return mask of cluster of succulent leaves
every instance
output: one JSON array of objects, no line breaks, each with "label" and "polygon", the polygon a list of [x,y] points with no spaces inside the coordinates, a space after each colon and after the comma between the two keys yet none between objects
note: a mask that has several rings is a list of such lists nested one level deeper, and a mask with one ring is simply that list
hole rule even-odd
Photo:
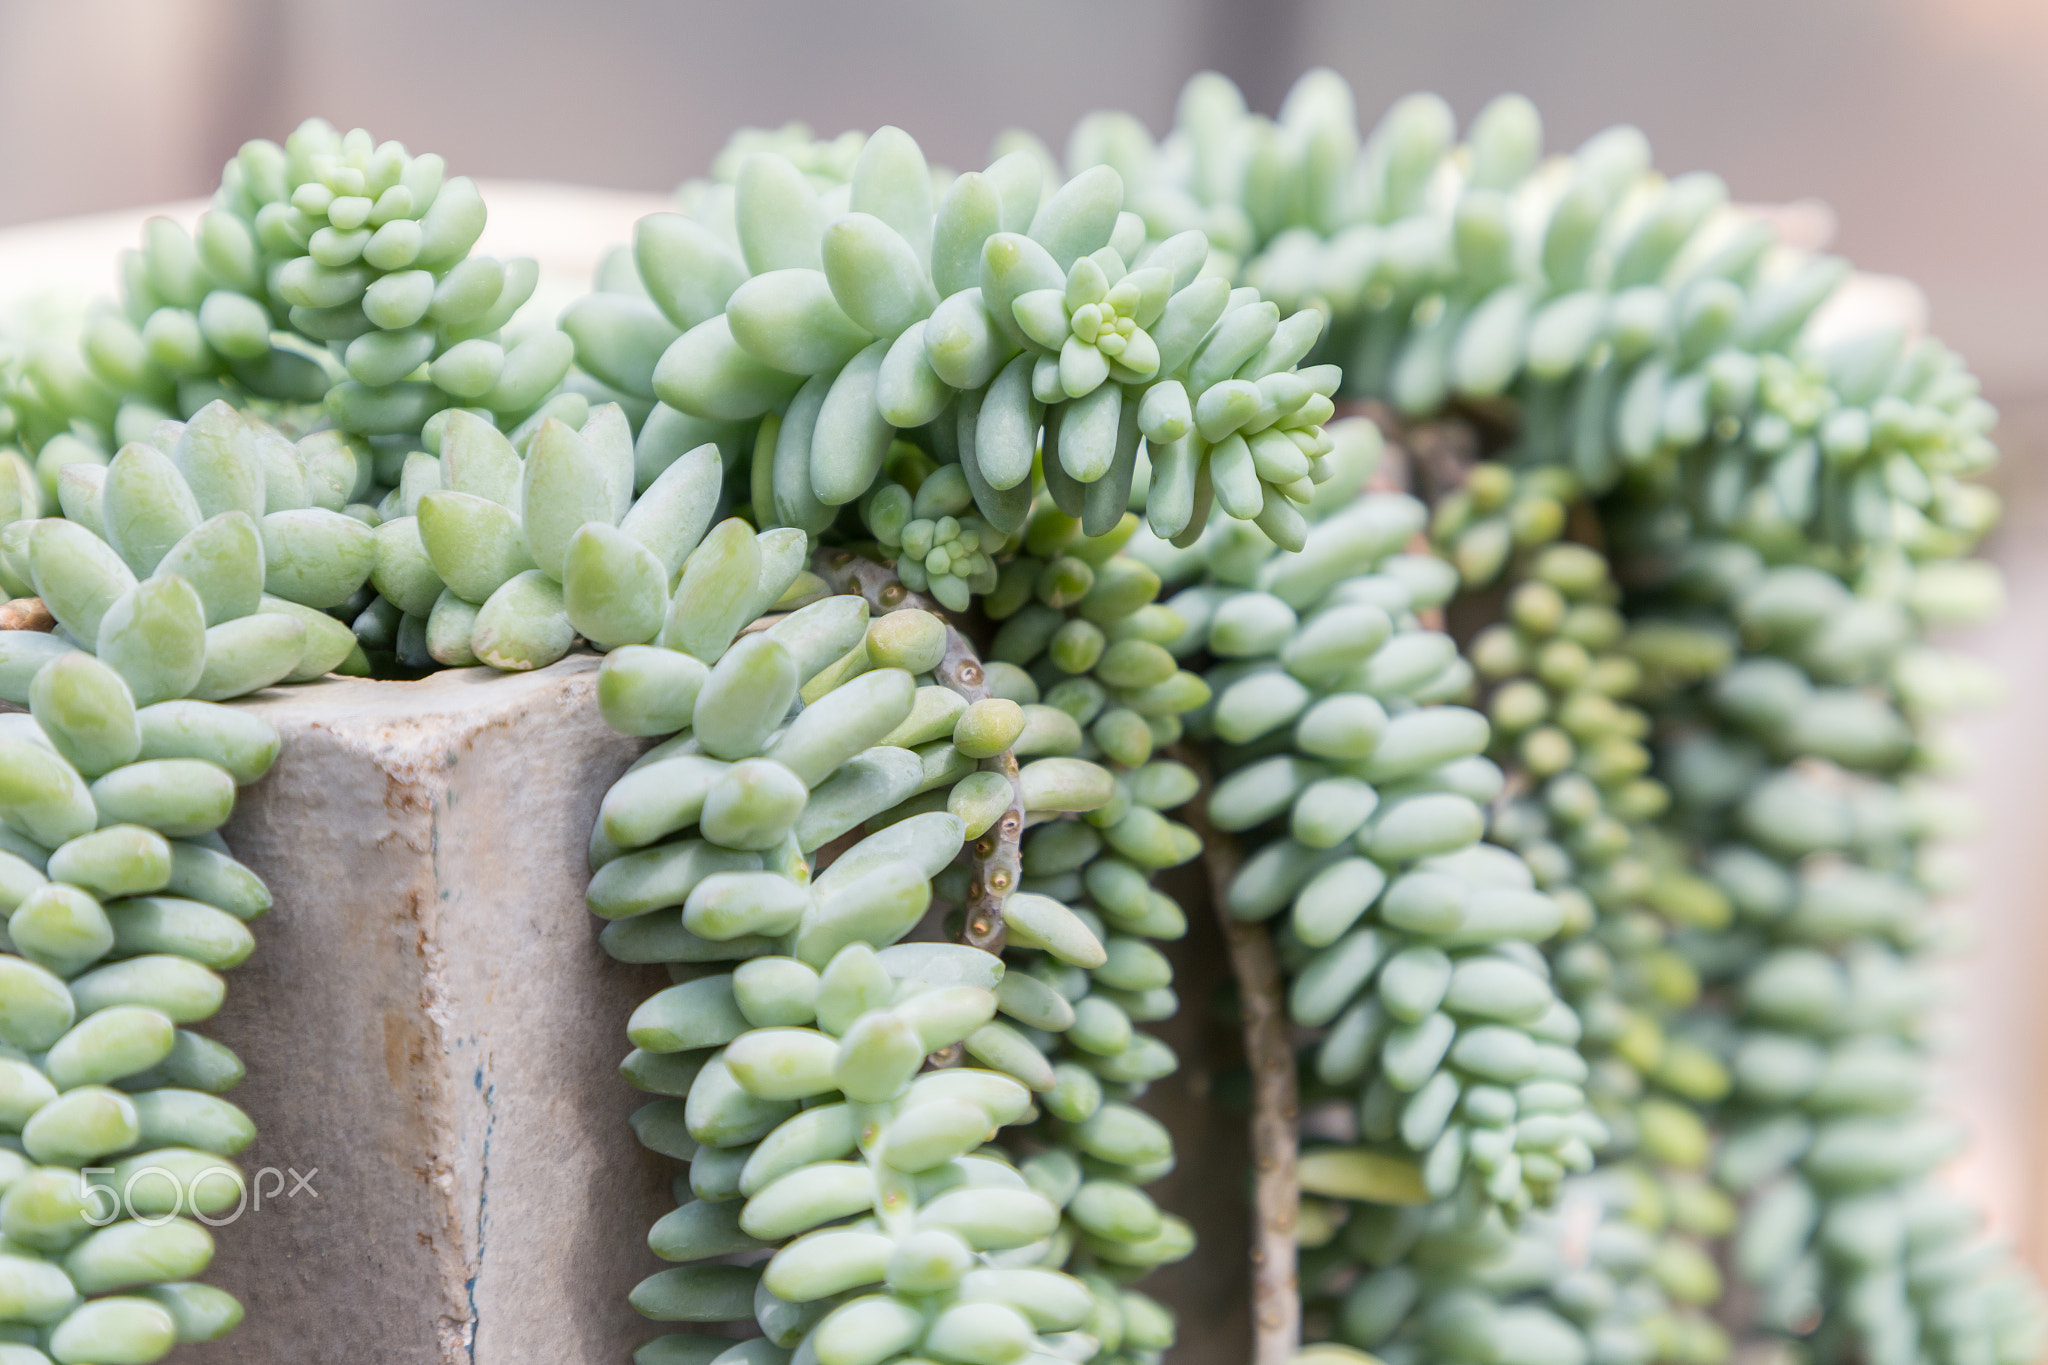
[{"label": "cluster of succulent leaves", "polygon": [[[1723,1294],[1698,1239],[1729,1236],[1747,1308],[1728,1325],[1822,1360],[2027,1360],[2039,1336],[2034,1295],[1969,1211],[1931,1181],[1957,1136],[1926,1110],[1928,959],[1944,938],[1932,901],[1948,884],[1933,842],[1954,829],[1920,779],[1940,762],[1933,718],[1986,692],[1978,671],[1929,647],[1925,632],[1996,609],[1996,575],[1965,556],[1997,518],[1996,498],[1967,479],[1990,466],[1992,411],[1957,358],[1934,340],[1811,324],[1848,274],[1843,261],[1791,249],[1710,175],[1658,176],[1639,132],[1619,127],[1567,155],[1544,157],[1536,111],[1515,96],[1489,104],[1459,143],[1450,109],[1434,96],[1407,97],[1365,134],[1341,79],[1320,71],[1302,79],[1273,121],[1252,114],[1222,77],[1196,77],[1162,141],[1125,115],[1091,116],[1072,137],[1069,170],[1114,165],[1155,240],[1198,225],[1237,259],[1236,276],[1285,307],[1317,307],[1328,323],[1308,361],[1342,365],[1342,397],[1382,402],[1399,423],[1454,419],[1479,435],[1481,460],[1457,492],[1439,486],[1433,532],[1474,603],[1504,619],[1468,645],[1514,796],[1495,807],[1490,830],[1578,908],[1550,955],[1560,986],[1582,1013],[1591,1089],[1621,1175],[1676,1180],[1669,1199],[1607,1198],[1607,1208],[1666,1238],[1650,1265],[1672,1309],[1623,1356],[1601,1347],[1602,1310],[1580,1299],[1591,1358],[1717,1360],[1729,1346],[1687,1312]],[[1491,1358],[1454,1334],[1483,1313],[1428,1306],[1446,1259],[1432,1255],[1414,1311],[1378,1307],[1361,1345],[1419,1340],[1451,1358]]]},{"label": "cluster of succulent leaves", "polygon": [[[795,1349],[823,1360],[1151,1359],[1173,1339],[1171,1317],[1123,1281],[1192,1249],[1189,1231],[1137,1188],[1173,1167],[1166,1130],[1129,1103],[1174,1066],[1172,1053],[1131,1026],[1172,1013],[1171,968],[1144,940],[1186,931],[1180,908],[1146,885],[1148,871],[1192,857],[1191,836],[1119,790],[1109,771],[1086,759],[1075,701],[1045,706],[1031,673],[1011,662],[986,665],[987,695],[972,701],[934,678],[948,640],[941,621],[914,608],[873,619],[859,595],[824,596],[732,641],[754,613],[700,592],[675,645],[615,649],[600,670],[600,704],[614,729],[663,738],[606,795],[593,838],[591,909],[609,921],[601,942],[622,961],[666,963],[675,982],[635,1011],[623,1074],[655,1098],[633,1118],[641,1143],[692,1163],[648,1245],[677,1265],[640,1285],[634,1305],[663,1322],[753,1321],[765,1335],[750,1345],[699,1332],[671,1333],[642,1349],[643,1362],[784,1360]],[[945,918],[966,900],[973,872],[964,847],[1012,808],[1002,755],[1019,761],[1015,798],[1030,821],[1022,885],[1005,901],[1002,956],[947,940]],[[757,601],[782,595],[789,572],[708,539],[691,564],[719,553],[736,575],[758,562]],[[1158,766],[1132,774],[1154,805],[1184,802],[1194,787]],[[1138,566],[1141,588],[1091,615],[1111,627],[1146,607],[1159,582]],[[1122,856],[1098,859],[1097,823],[1110,831]],[[1174,712],[1127,686],[1128,699],[1168,717]]]},{"label": "cluster of succulent leaves", "polygon": [[165,417],[185,417],[216,397],[258,404],[320,405],[335,428],[364,435],[412,437],[430,414],[450,406],[477,406],[510,426],[555,391],[572,361],[570,340],[549,328],[507,347],[500,334],[539,281],[537,262],[470,256],[487,220],[483,197],[467,177],[448,179],[439,155],[411,156],[399,142],[378,143],[362,128],[343,135],[315,118],[300,126],[283,145],[252,140],[227,163],[216,199],[190,232],[169,218],[150,219],[140,248],[121,258],[121,305],[102,309],[88,321],[79,343],[94,402],[61,413],[93,436],[124,443]]},{"label": "cluster of succulent leaves", "polygon": [[[1037,157],[1016,151],[935,191],[933,174],[913,139],[888,127],[865,139],[848,179],[820,190],[807,157],[763,147],[740,159],[731,181],[699,189],[690,212],[646,218],[635,229],[633,266],[563,317],[582,365],[615,389],[661,400],[652,421],[718,425],[774,419],[758,440],[748,491],[756,520],[826,534],[877,485],[898,434],[959,469],[980,522],[1005,537],[1023,529],[1037,484],[1090,535],[1106,535],[1126,512],[1143,445],[1151,474],[1143,514],[1159,536],[1190,542],[1202,533],[1212,505],[1259,524],[1280,544],[1298,546],[1305,527],[1300,510],[1322,475],[1337,370],[1297,368],[1322,331],[1319,314],[1280,310],[1206,271],[1211,250],[1200,232],[1149,243],[1143,219],[1125,211],[1122,177],[1104,166],[1050,187]],[[948,553],[924,568],[934,597],[957,610],[993,584],[967,544],[961,574]]]},{"label": "cluster of succulent leaves", "polygon": [[[1819,1361],[2021,1363],[2037,1339],[2033,1292],[1931,1177],[1954,1137],[1925,1107],[1927,956],[1942,940],[1933,717],[1985,690],[1923,635],[1996,606],[1996,577],[1964,556],[1994,521],[1988,405],[1940,345],[1881,331],[1836,341],[1810,325],[1847,268],[1785,247],[1710,175],[1662,179],[1631,128],[1546,160],[1533,108],[1497,100],[1459,141],[1442,101],[1411,96],[1361,135],[1349,90],[1319,71],[1264,120],[1219,76],[1196,77],[1162,141],[1126,114],[1084,120],[1063,174],[1031,138],[978,173],[934,170],[907,134],[746,133],[604,264],[556,329],[514,322],[536,267],[473,257],[484,205],[436,159],[317,123],[238,153],[195,232],[153,219],[111,305],[0,363],[0,582],[44,599],[59,629],[0,634],[0,695],[33,713],[6,733],[7,1103],[0,1328],[60,1361],[145,1360],[233,1325],[233,1302],[191,1283],[212,1244],[190,1223],[91,1230],[49,1173],[97,1159],[222,1170],[250,1130],[220,1099],[240,1064],[183,1025],[208,1014],[267,897],[210,836],[275,744],[224,701],[276,682],[465,666],[540,668],[588,644],[607,722],[654,744],[607,796],[592,837],[590,902],[609,953],[670,972],[629,1026],[638,1141],[689,1166],[647,1243],[673,1266],[633,1292],[641,1312],[685,1327],[643,1347],[641,1365],[1160,1360],[1174,1324],[1131,1280],[1192,1250],[1189,1227],[1141,1188],[1173,1168],[1171,1140],[1137,1104],[1177,1061],[1143,1026],[1178,1009],[1165,954],[1189,917],[1151,878],[1202,853],[1188,802],[1241,856],[1220,909],[1272,927],[1301,1049],[1304,1360],[1721,1365],[1736,1331]],[[1329,419],[1355,399],[1384,403],[1390,427],[1450,418],[1477,433],[1479,461],[1417,497],[1363,490],[1381,456],[1377,427]],[[970,678],[948,621],[829,588],[819,550],[878,561],[977,635]],[[1003,822],[1027,825],[999,953],[958,943]],[[1716,1256],[1745,1283],[1733,1318]],[[1460,647],[1442,624],[1490,619]]]}]

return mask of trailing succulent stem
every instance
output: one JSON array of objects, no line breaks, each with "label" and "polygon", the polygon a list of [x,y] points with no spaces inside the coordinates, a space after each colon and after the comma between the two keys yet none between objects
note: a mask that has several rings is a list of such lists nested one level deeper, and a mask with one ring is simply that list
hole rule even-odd
[{"label": "trailing succulent stem", "polygon": [[[1003,945],[1002,905],[1021,880],[1021,843],[1026,817],[1016,754],[1007,746],[987,761],[990,770],[1008,782],[1012,797],[1009,806],[974,840],[973,873],[963,911],[962,943],[999,954]],[[836,587],[857,591],[873,610],[912,609],[935,613],[934,604],[907,589],[886,567],[844,551],[820,551],[817,567],[824,581]],[[956,624],[946,625],[946,646],[932,673],[936,680],[973,704],[996,699],[974,647]]]},{"label": "trailing succulent stem", "polygon": [[215,833],[233,811],[237,788],[259,779],[278,755],[278,735],[262,720],[204,700],[138,698],[123,674],[104,661],[38,634],[53,649],[27,689],[27,711],[0,716],[0,906],[7,913],[7,953],[0,955],[0,1089],[11,1142],[0,1156],[0,1278],[9,1337],[34,1361],[154,1360],[179,1343],[213,1340],[234,1328],[244,1310],[229,1294],[196,1282],[213,1256],[212,1226],[246,1197],[245,1179],[233,1160],[256,1136],[248,1115],[220,1096],[242,1080],[245,1066],[228,1048],[194,1030],[223,1004],[226,972],[256,947],[248,924],[270,908],[270,894]]}]

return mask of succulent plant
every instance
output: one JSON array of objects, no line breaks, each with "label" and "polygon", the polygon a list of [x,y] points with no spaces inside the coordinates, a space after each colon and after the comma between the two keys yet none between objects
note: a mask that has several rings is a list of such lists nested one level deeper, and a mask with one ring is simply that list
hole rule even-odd
[{"label": "succulent plant", "polygon": [[1145,1029],[1181,1006],[1165,951],[1201,921],[1153,878],[1200,859],[1237,978],[1256,1096],[1256,1364],[1719,1365],[1741,1346],[1838,1361],[2020,1365],[2041,1334],[2036,1293],[1931,1177],[1955,1139],[1927,1102],[1928,959],[1941,945],[1937,715],[1985,694],[1980,671],[1929,646],[1928,631],[1996,609],[1997,576],[1968,553],[1995,521],[1989,405],[1939,342],[1830,319],[1844,263],[1790,248],[1707,174],[1664,179],[1626,127],[1547,159],[1534,107],[1507,96],[1458,133],[1442,100],[1408,97],[1367,134],[1340,79],[1311,72],[1268,120],[1213,74],[1191,82],[1163,139],[1122,113],[1083,120],[1063,176],[1029,137],[976,173],[935,171],[903,131],[746,133],[605,264],[556,329],[506,330],[534,288],[533,263],[473,258],[484,205],[436,159],[317,123],[239,152],[194,234],[159,218],[122,265],[122,305],[18,335],[1,366],[0,562],[6,594],[40,598],[56,629],[0,631],[0,696],[31,711],[0,727],[0,892],[13,904],[0,996],[17,1171],[0,1206],[0,1321],[59,1362],[150,1358],[233,1325],[232,1301],[194,1284],[212,1244],[183,1224],[86,1232],[46,1174],[74,1161],[166,1156],[228,1183],[248,1122],[214,1095],[241,1067],[195,1033],[268,897],[210,836],[276,740],[220,701],[323,673],[542,668],[587,645],[607,722],[654,744],[601,805],[588,896],[610,954],[671,973],[629,1024],[638,1141],[690,1164],[648,1244],[674,1263],[632,1296],[656,1320],[757,1326],[756,1340],[682,1329],[643,1347],[641,1365],[1162,1360],[1173,1317],[1131,1283],[1193,1250],[1190,1226],[1143,1188],[1173,1167],[1172,1136],[1139,1106],[1178,1059]]}]

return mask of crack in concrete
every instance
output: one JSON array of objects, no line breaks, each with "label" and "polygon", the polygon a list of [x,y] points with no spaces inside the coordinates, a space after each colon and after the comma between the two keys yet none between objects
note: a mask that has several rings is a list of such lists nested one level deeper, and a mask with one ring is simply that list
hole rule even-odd
[{"label": "crack in concrete", "polygon": [[495,1083],[485,1083],[483,1069],[480,1065],[475,1074],[474,1084],[482,1090],[486,1114],[486,1124],[481,1153],[476,1226],[476,1266],[465,1285],[469,1310],[468,1339],[468,1360],[474,1365],[480,1320],[476,1297],[476,1287],[481,1275],[486,1245],[489,1193],[490,1154],[495,1125]]}]

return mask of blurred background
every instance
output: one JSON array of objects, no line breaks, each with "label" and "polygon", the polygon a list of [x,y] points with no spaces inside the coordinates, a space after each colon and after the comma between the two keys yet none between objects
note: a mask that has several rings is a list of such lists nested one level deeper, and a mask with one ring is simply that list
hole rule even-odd
[{"label": "blurred background", "polygon": [[1302,68],[1329,64],[1353,82],[1367,124],[1399,94],[1433,88],[1467,118],[1494,94],[1515,89],[1535,99],[1557,148],[1623,120],[1646,130],[1666,171],[1713,169],[1747,202],[1818,201],[1833,212],[1836,246],[1864,269],[1907,277],[1922,287],[1933,329],[1970,359],[2002,413],[2008,519],[1991,549],[2008,570],[2011,608],[2004,622],[1966,644],[2005,670],[2013,699],[1963,727],[1967,787],[1984,808],[1984,836],[1969,848],[1978,948],[1956,965],[1955,1042],[1946,1078],[1978,1141],[1956,1178],[1976,1189],[2037,1268],[2048,1268],[2048,1148],[2041,1121],[2048,1084],[2045,774],[2048,770],[2048,502],[2048,255],[2039,245],[2048,210],[2048,6],[2037,0],[1441,0],[1427,5],[1376,0],[873,0],[857,5],[794,0],[585,0],[573,5],[523,0],[0,0],[0,52],[14,54],[0,87],[0,226],[205,195],[240,141],[283,135],[310,113],[443,153],[456,172],[659,193],[703,169],[734,126],[804,120],[822,135],[894,122],[916,135],[936,162],[979,167],[997,131],[1021,125],[1060,147],[1075,117],[1095,107],[1125,107],[1163,130],[1182,81],[1204,66],[1225,71],[1269,114]]}]

